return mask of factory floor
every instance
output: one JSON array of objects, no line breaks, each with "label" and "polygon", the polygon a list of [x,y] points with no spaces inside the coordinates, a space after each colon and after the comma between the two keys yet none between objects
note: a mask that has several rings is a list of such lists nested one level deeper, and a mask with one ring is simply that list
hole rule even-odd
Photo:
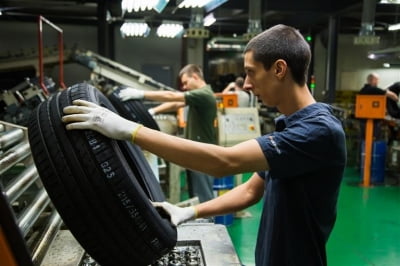
[{"label": "factory floor", "polygon": [[[337,221],[327,244],[328,266],[400,266],[400,194],[399,177],[392,174],[385,177],[385,184],[366,188],[359,186],[360,174],[355,168],[348,168],[345,172],[339,197]],[[247,266],[254,265],[254,251],[260,216],[263,207],[261,202],[247,209],[251,217],[235,218],[232,224],[227,227],[230,235],[242,264]]]}]

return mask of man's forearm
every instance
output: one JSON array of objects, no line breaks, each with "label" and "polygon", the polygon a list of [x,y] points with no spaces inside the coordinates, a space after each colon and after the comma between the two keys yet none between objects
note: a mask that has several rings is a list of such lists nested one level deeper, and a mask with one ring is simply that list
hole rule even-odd
[{"label": "man's forearm", "polygon": [[264,192],[264,181],[260,177],[255,174],[252,178],[245,183],[240,185],[220,196],[214,199],[200,204],[195,206],[197,215],[197,217],[209,217],[223,214],[232,213],[246,208],[254,204],[259,201],[262,197]]},{"label": "man's forearm", "polygon": [[184,99],[183,93],[179,92],[165,91],[144,91],[144,99],[155,101],[165,102],[178,101],[183,101]]},{"label": "man's forearm", "polygon": [[154,115],[155,114],[170,112],[174,112],[181,107],[185,105],[181,102],[166,102],[164,103],[159,105],[151,109],[154,111]]}]

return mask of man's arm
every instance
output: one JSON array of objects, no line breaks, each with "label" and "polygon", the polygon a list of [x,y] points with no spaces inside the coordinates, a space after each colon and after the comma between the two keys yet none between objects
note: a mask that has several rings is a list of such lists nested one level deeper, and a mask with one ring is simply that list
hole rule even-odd
[{"label": "man's arm", "polygon": [[386,96],[390,99],[391,99],[396,102],[399,100],[398,96],[393,92],[389,90],[386,90]]},{"label": "man's arm", "polygon": [[181,102],[185,103],[185,99],[184,94],[183,92],[163,91],[144,91],[144,99],[155,101],[166,102]]},{"label": "man's arm", "polygon": [[230,82],[224,89],[222,92],[223,93],[228,93],[233,89],[235,88],[235,84],[234,82]]},{"label": "man's arm", "polygon": [[127,88],[121,90],[118,95],[121,99],[123,101],[130,100],[134,100],[139,99],[137,100],[146,99],[155,101],[166,102],[170,102],[174,101],[179,102],[185,102],[185,99],[184,94],[185,93],[176,91],[177,92],[163,90],[165,91],[153,91],[141,90],[133,88]]},{"label": "man's arm", "polygon": [[237,173],[252,172],[260,171],[269,169],[269,165],[261,148],[257,141],[253,139],[240,143],[231,147],[226,147],[210,144],[197,142],[177,137],[144,127],[141,127],[135,136],[135,143],[144,149],[162,158],[186,168],[198,171],[217,177],[221,177]]},{"label": "man's arm", "polygon": [[240,185],[218,197],[209,201],[200,204],[196,206],[197,217],[208,217],[235,212],[246,208],[258,202],[262,197],[264,193],[264,180],[255,172],[250,179],[246,182]]},{"label": "man's arm", "polygon": [[173,225],[177,226],[182,223],[197,218],[208,217],[230,213],[241,210],[254,204],[260,200],[264,193],[264,180],[255,172],[252,177],[245,183],[240,185],[218,197],[214,199],[195,206],[187,207],[179,207],[167,202],[154,202],[152,203],[154,207],[164,209],[170,216],[171,221]]},{"label": "man's arm", "polygon": [[153,110],[154,114],[169,112],[177,111],[180,108],[185,106],[185,103],[183,102],[165,102],[155,107],[151,108]]}]

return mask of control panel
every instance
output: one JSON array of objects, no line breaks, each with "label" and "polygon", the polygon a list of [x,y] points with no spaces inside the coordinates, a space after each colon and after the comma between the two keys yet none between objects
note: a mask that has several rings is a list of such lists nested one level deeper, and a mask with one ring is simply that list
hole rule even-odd
[{"label": "control panel", "polygon": [[261,134],[260,127],[259,117],[257,108],[224,108],[219,110],[217,115],[218,121],[218,144],[224,146],[232,146],[241,142],[258,137]]}]

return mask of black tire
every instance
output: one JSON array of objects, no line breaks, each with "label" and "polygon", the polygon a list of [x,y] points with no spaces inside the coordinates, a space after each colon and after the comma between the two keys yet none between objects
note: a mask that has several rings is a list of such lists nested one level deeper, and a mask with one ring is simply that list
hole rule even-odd
[{"label": "black tire", "polygon": [[28,128],[29,140],[34,161],[41,179],[52,201],[66,225],[85,250],[102,266],[127,265],[146,265],[151,264],[175,246],[177,239],[176,228],[172,226],[167,217],[161,217],[149,200],[162,202],[165,198],[158,183],[139,148],[128,142],[112,140],[96,132],[88,130],[65,131],[65,126],[61,121],[62,109],[76,99],[84,99],[98,104],[115,111],[108,99],[92,86],[85,84],[77,84],[41,103],[31,117]]},{"label": "black tire", "polygon": [[108,97],[109,99],[120,115],[127,119],[134,121],[152,129],[160,131],[160,129],[157,123],[149,113],[147,109],[144,105],[141,100],[133,100],[121,101],[118,95],[122,87],[121,87],[112,92]]}]

